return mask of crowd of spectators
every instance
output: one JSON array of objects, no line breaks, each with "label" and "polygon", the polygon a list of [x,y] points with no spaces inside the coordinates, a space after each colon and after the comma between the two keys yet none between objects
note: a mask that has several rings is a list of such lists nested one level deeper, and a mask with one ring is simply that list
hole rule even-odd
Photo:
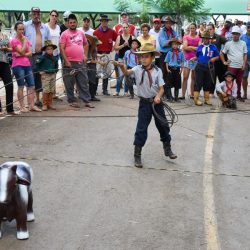
[{"label": "crowd of spectators", "polygon": [[[58,71],[58,61],[61,60],[64,87],[69,105],[75,108],[80,108],[79,100],[83,101],[86,107],[94,108],[93,102],[102,100],[97,97],[99,79],[96,74],[99,67],[104,66],[99,62],[101,57],[106,56],[110,61],[114,60],[125,63],[128,69],[140,64],[140,58],[133,53],[149,43],[161,54],[155,58],[154,65],[162,70],[164,82],[164,95],[166,100],[170,102],[179,102],[187,98],[194,99],[194,103],[198,106],[203,104],[199,97],[203,88],[204,96],[204,104],[211,105],[210,98],[217,95],[226,107],[226,97],[231,96],[242,102],[247,99],[248,76],[250,69],[250,22],[244,23],[236,19],[234,23],[229,19],[217,27],[213,23],[189,24],[181,35],[177,32],[176,23],[170,16],[152,18],[152,26],[144,22],[140,27],[140,33],[137,37],[136,27],[130,23],[128,13],[122,12],[119,18],[120,22],[113,27],[109,27],[109,15],[102,14],[99,19],[100,25],[94,30],[91,26],[91,21],[88,16],[84,16],[81,25],[76,15],[67,10],[63,15],[63,22],[59,27],[59,13],[55,10],[50,11],[47,23],[41,23],[41,10],[34,6],[31,10],[31,19],[26,22],[18,21],[15,25],[15,35],[11,40],[2,30],[2,25],[0,21],[0,76],[6,89],[6,112],[11,115],[33,111],[38,112],[54,109],[51,99],[57,99],[56,82],[56,75]],[[133,77],[124,77],[119,67],[116,71],[117,75],[116,92],[112,95],[115,97],[120,96],[121,89],[124,85],[124,96],[134,98]],[[12,72],[17,83],[17,96],[20,112],[16,112],[13,107],[13,83]],[[109,97],[109,78],[102,78],[102,94]],[[24,99],[24,88],[27,88],[27,105]],[[191,76],[190,90],[186,87]],[[0,101],[0,111],[3,116],[3,109]],[[9,52],[12,56],[10,64]],[[179,96],[179,89],[183,90]]]}]

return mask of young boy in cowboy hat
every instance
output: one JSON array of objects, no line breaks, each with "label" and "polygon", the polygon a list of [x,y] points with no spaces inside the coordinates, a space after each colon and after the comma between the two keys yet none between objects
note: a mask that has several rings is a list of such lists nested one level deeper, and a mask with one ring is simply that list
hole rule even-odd
[{"label": "young boy in cowboy hat", "polygon": [[[181,76],[184,63],[184,56],[183,52],[178,48],[181,43],[177,38],[173,38],[168,42],[168,46],[171,46],[172,48],[168,53],[165,59],[167,74],[167,82],[164,86],[164,90],[165,89],[165,85],[169,85],[167,89],[170,88],[170,92],[172,87],[174,87],[174,98],[177,103],[179,101],[178,97],[179,93],[179,89],[181,88]],[[172,101],[172,95],[171,95],[169,100]]]},{"label": "young boy in cowboy hat", "polygon": [[229,71],[227,71],[224,76],[225,80],[225,81],[216,84],[216,91],[218,96],[222,102],[223,106],[227,107],[228,108],[236,109],[236,105],[237,89],[237,85],[234,81],[235,77],[236,76]]},{"label": "young boy in cowboy hat", "polygon": [[37,58],[36,62],[39,73],[40,71],[43,90],[43,105],[42,109],[43,111],[47,111],[49,109],[56,109],[52,106],[53,94],[55,92],[56,74],[58,70],[58,62],[57,58],[53,55],[53,51],[58,47],[49,40],[48,39],[45,43],[44,48],[43,46],[42,51],[44,51],[43,55]]},{"label": "young boy in cowboy hat", "polygon": [[156,55],[157,56],[161,54],[156,51],[153,45],[149,43],[147,43],[142,46],[140,51],[134,53],[140,56],[142,65],[138,65],[130,69],[126,69],[123,63],[113,62],[117,65],[122,68],[121,69],[125,76],[134,75],[137,88],[137,94],[140,99],[138,114],[138,120],[135,134],[134,143],[134,162],[136,167],[142,168],[141,156],[141,152],[142,148],[145,144],[147,139],[147,131],[153,114],[155,119],[155,123],[158,130],[160,134],[161,141],[163,142],[164,154],[172,159],[178,158],[172,151],[170,142],[171,142],[170,130],[169,126],[164,126],[156,117],[153,111],[152,107],[152,103],[155,102],[155,109],[158,114],[166,119],[163,106],[161,98],[164,93],[164,83],[162,75],[162,71],[153,63]]},{"label": "young boy in cowboy hat", "polygon": [[211,37],[209,31],[205,31],[202,35],[203,43],[199,45],[196,51],[196,56],[190,59],[194,61],[197,60],[197,65],[195,69],[196,79],[195,85],[194,88],[194,101],[195,105],[200,106],[204,104],[199,100],[200,91],[203,87],[204,94],[205,104],[210,105],[212,105],[210,101],[209,100],[209,93],[211,86],[212,83],[213,85],[211,74],[209,67],[209,63],[213,63],[217,60],[219,59],[219,52],[216,46],[215,45],[210,43]]},{"label": "young boy in cowboy hat", "polygon": [[[124,57],[124,61],[127,68],[127,69],[131,69],[139,64],[139,62],[138,55],[134,53],[141,47],[141,43],[136,39],[131,39],[133,40],[129,41],[129,46],[131,49],[126,51]],[[130,99],[133,99],[134,97],[134,92],[133,88],[134,80],[135,79],[130,76],[126,76],[128,77],[125,77],[125,83],[128,87],[130,95]]]}]

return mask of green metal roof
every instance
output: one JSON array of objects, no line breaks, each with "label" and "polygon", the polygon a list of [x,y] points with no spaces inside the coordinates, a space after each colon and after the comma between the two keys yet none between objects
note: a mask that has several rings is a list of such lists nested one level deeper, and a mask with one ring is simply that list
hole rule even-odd
[{"label": "green metal roof", "polygon": [[[14,12],[26,12],[30,11],[31,7],[39,7],[42,12],[48,12],[53,9],[55,9],[60,12],[65,12],[63,11],[70,10],[76,13],[107,13],[111,14],[120,13],[120,12],[114,4],[114,0],[54,0],[21,0],[23,1],[15,0],[0,0],[0,12],[7,12],[11,11]],[[248,4],[248,0],[205,0],[204,8],[209,9],[211,14],[245,15],[249,14],[247,10]],[[128,0],[130,6],[128,12],[134,13],[138,13],[142,12],[142,6],[133,0]],[[149,10],[149,14],[166,14],[166,11],[165,11],[152,3],[152,5]]]},{"label": "green metal roof", "polygon": [[[114,4],[114,0],[91,0],[93,1],[87,0],[25,0],[21,1],[15,0],[0,0],[0,11],[5,12],[10,12],[8,11],[17,12],[27,12],[31,10],[31,7],[39,7],[42,12],[48,12],[55,8],[59,12],[63,12],[69,10],[75,13],[105,13],[110,14],[121,13]],[[136,3],[133,0],[129,0],[130,6],[128,11],[132,13],[139,13],[142,11],[142,7],[140,4]],[[157,6],[152,4],[152,5],[149,11],[150,14],[163,14],[167,13]]]},{"label": "green metal roof", "polygon": [[211,14],[218,15],[224,15],[222,14],[229,15],[248,15],[250,14],[247,10],[249,0],[205,0],[204,8],[207,9],[209,9]]}]

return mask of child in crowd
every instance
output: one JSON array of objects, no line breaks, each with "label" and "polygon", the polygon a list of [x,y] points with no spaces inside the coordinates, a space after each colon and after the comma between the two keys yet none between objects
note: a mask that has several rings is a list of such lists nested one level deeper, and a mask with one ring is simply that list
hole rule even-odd
[{"label": "child in crowd", "polygon": [[204,103],[208,105],[212,105],[212,104],[209,99],[211,84],[213,84],[210,70],[209,69],[209,64],[214,62],[219,59],[219,52],[216,46],[210,42],[211,40],[211,36],[209,32],[210,31],[206,31],[202,34],[203,44],[199,45],[196,51],[196,56],[190,59],[191,60],[197,60],[197,65],[195,69],[196,79],[194,89],[194,101],[195,105],[200,106],[204,104],[199,100],[199,98],[200,92],[203,87],[204,95],[204,99],[205,99]]},{"label": "child in crowd", "polygon": [[237,88],[237,84],[234,82],[235,76],[229,71],[227,71],[224,76],[225,80],[225,81],[216,84],[216,91],[218,96],[222,102],[223,106],[229,108],[234,109],[238,108],[236,106]]},{"label": "child in crowd", "polygon": [[[127,67],[127,69],[131,69],[139,64],[139,60],[137,55],[134,53],[141,47],[141,43],[136,39],[132,39],[129,43],[129,47],[132,49],[126,51],[124,56],[124,60],[125,64]],[[130,99],[133,99],[134,97],[134,89],[133,91],[134,80],[135,79],[130,76],[126,76],[125,79],[125,83],[128,87],[130,95]]]},{"label": "child in crowd", "polygon": [[[167,55],[165,59],[167,74],[167,83],[164,85],[168,85],[168,88],[164,88],[166,92],[167,91],[171,91],[171,88],[174,88],[174,99],[177,103],[179,100],[178,98],[179,94],[179,89],[181,89],[181,76],[184,64],[184,56],[183,52],[178,48],[181,43],[177,38],[173,38],[168,42],[168,46],[171,46],[172,48],[167,54]],[[170,98],[169,101],[173,101],[172,95],[169,94],[168,97]]]},{"label": "child in crowd", "polygon": [[142,65],[138,65],[130,69],[126,69],[124,64],[117,62],[113,63],[117,65],[122,68],[121,69],[125,76],[134,75],[137,88],[137,92],[140,99],[138,114],[138,120],[135,134],[134,143],[134,163],[136,167],[141,168],[143,167],[141,160],[141,152],[142,148],[145,144],[147,139],[147,131],[153,115],[154,117],[156,126],[160,134],[161,141],[163,142],[163,145],[165,156],[170,157],[172,160],[178,157],[172,152],[170,143],[171,141],[170,130],[169,126],[165,126],[156,118],[152,107],[152,103],[155,102],[155,110],[161,117],[165,118],[164,108],[162,103],[161,98],[164,93],[164,84],[162,72],[158,67],[154,65],[154,61],[155,57],[160,55],[160,53],[156,51],[154,45],[147,43],[142,46],[140,51],[134,53],[140,56],[141,61]]},{"label": "child in crowd", "polygon": [[54,92],[55,94],[56,74],[58,70],[58,62],[57,58],[53,55],[53,51],[58,47],[49,40],[48,39],[45,43],[44,48],[43,46],[42,51],[46,52],[40,57],[39,56],[36,62],[36,63],[38,67],[38,71],[40,72],[43,89],[43,105],[42,109],[43,111],[47,111],[49,109],[56,109],[52,106],[53,94]]}]

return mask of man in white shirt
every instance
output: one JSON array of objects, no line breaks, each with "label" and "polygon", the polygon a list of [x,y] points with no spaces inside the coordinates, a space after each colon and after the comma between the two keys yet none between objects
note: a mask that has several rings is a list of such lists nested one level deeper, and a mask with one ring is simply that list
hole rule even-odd
[{"label": "man in white shirt", "polygon": [[[158,39],[160,30],[161,30],[161,19],[159,18],[154,18],[153,21],[153,27],[149,32],[149,34],[154,36],[156,39],[156,51],[160,52],[160,47]],[[155,62],[156,66],[160,67],[159,62],[159,56],[158,56],[156,57],[155,58]]]},{"label": "man in white shirt", "polygon": [[79,28],[79,30],[83,31],[85,34],[93,36],[94,28],[93,30],[90,26],[90,18],[86,16],[86,17],[83,18],[83,24],[82,28]]},{"label": "man in white shirt", "polygon": [[[237,91],[237,99],[240,101],[244,102],[244,100],[241,96],[241,84],[243,76],[243,73],[246,67],[247,61],[247,47],[245,41],[240,40],[241,30],[238,26],[233,26],[232,31],[233,40],[226,43],[225,46],[221,52],[220,55],[221,60],[223,64],[228,66],[228,70],[233,74],[235,75],[238,90]],[[225,58],[224,54],[227,54],[228,60],[227,62]]]}]

